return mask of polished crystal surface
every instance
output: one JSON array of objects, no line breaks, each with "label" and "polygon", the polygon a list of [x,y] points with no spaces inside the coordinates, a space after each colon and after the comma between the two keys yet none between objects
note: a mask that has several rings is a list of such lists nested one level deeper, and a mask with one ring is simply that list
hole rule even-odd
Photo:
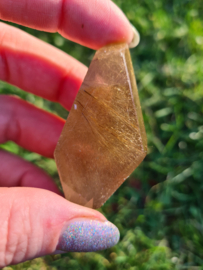
[{"label": "polished crystal surface", "polygon": [[129,51],[127,44],[117,44],[104,47],[96,52],[83,83],[78,93],[67,120],[61,135],[55,151],[55,157],[62,185],[66,198],[72,202],[94,208],[98,208],[103,205],[106,201],[118,188],[133,171],[142,161],[146,155],[147,149],[147,141],[135,78]]}]

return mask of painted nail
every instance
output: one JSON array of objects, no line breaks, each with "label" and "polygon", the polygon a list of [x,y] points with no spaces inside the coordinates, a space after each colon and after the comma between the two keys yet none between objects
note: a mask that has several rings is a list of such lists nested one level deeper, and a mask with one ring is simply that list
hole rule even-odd
[{"label": "painted nail", "polygon": [[139,33],[135,27],[131,24],[133,31],[133,35],[134,33],[133,38],[130,44],[129,43],[129,48],[133,48],[137,46],[138,45],[140,41],[140,37]]},{"label": "painted nail", "polygon": [[75,219],[70,222],[67,226],[65,230],[60,237],[58,245],[56,250],[60,250],[70,252],[88,252],[97,251],[109,248],[117,244],[120,238],[120,234],[118,228],[110,222],[106,221],[104,222],[96,220],[90,220],[85,218],[83,219]]}]

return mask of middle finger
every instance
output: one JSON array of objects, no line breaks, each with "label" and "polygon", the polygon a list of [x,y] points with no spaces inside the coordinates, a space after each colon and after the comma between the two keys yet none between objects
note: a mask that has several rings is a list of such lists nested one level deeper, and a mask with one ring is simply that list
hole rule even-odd
[{"label": "middle finger", "polygon": [[0,22],[0,79],[16,86],[26,91],[42,97],[51,101],[58,102],[67,109],[70,110],[70,109],[82,82],[87,71],[86,67],[78,61],[65,53],[44,42],[37,39],[19,29],[18,29]]}]

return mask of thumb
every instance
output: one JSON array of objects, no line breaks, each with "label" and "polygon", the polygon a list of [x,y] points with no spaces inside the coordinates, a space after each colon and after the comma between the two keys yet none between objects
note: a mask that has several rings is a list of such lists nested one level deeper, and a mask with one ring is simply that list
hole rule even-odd
[{"label": "thumb", "polygon": [[26,260],[52,253],[57,250],[70,251],[95,251],[111,247],[117,243],[119,239],[119,231],[112,223],[108,222],[104,216],[97,211],[74,204],[68,201],[56,194],[45,190],[34,188],[0,188],[0,268],[12,264],[16,264]]}]

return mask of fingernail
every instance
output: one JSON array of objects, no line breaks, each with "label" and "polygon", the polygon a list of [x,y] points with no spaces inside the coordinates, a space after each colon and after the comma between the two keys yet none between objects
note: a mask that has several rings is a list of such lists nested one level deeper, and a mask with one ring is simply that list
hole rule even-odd
[{"label": "fingernail", "polygon": [[58,245],[56,250],[60,250],[70,252],[90,252],[97,251],[109,248],[117,244],[120,238],[120,234],[118,228],[110,222],[106,221],[104,222],[96,220],[82,219],[76,219],[68,224],[67,227],[60,237]]},{"label": "fingernail", "polygon": [[134,33],[133,38],[130,44],[129,43],[129,48],[133,48],[137,46],[138,45],[140,41],[140,37],[139,33],[135,27],[131,24],[133,31],[133,35]]}]

